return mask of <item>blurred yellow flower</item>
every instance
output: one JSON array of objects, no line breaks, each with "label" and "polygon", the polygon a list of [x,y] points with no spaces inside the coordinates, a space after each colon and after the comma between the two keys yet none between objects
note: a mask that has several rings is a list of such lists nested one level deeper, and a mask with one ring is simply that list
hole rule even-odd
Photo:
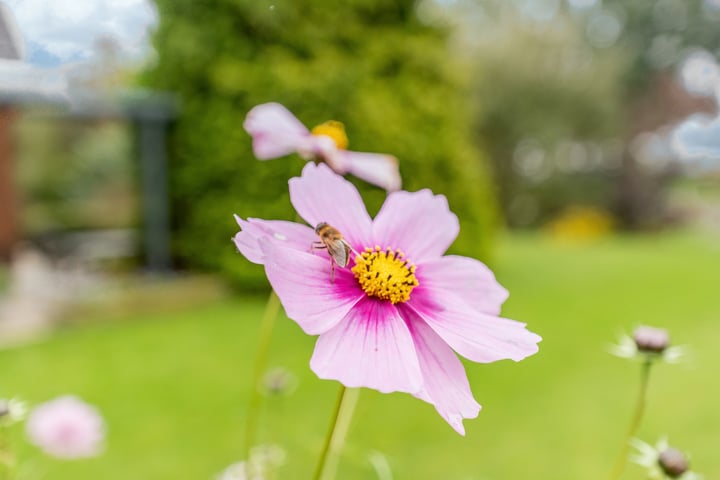
[{"label": "blurred yellow flower", "polygon": [[545,225],[546,230],[553,238],[564,241],[579,242],[591,241],[605,236],[613,232],[614,224],[614,219],[610,214],[598,208],[585,206],[570,206],[554,219]]}]

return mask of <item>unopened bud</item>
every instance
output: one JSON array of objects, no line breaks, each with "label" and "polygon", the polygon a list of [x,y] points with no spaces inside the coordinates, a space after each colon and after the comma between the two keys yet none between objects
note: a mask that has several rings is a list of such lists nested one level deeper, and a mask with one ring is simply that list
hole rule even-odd
[{"label": "unopened bud", "polygon": [[674,448],[668,448],[660,453],[658,461],[659,465],[665,474],[671,478],[677,478],[684,474],[688,470],[689,466],[687,459],[683,453]]},{"label": "unopened bud", "polygon": [[262,386],[266,394],[271,395],[281,395],[290,393],[294,389],[296,382],[294,375],[287,370],[281,367],[277,367],[267,372],[263,378]]},{"label": "unopened bud", "polygon": [[638,349],[638,351],[648,353],[661,353],[669,346],[670,342],[669,334],[666,330],[662,329],[645,326],[641,326],[636,329],[633,334],[633,339]]}]

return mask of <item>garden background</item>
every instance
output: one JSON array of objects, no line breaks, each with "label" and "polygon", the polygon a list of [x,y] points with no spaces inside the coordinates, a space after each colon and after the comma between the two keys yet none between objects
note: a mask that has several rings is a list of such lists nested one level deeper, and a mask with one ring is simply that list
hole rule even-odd
[{"label": "garden background", "polygon": [[[334,118],[344,122],[353,150],[391,153],[398,158],[405,189],[429,188],[446,196],[462,227],[451,252],[483,259],[510,293],[502,315],[525,322],[543,338],[539,353],[520,363],[465,364],[474,394],[484,408],[477,419],[466,421],[467,437],[459,437],[428,405],[408,396],[363,390],[338,471],[342,479],[602,479],[608,476],[623,439],[638,387],[639,365],[609,355],[609,345],[641,323],[669,329],[673,344],[688,345],[689,355],[680,365],[660,365],[652,371],[647,412],[638,436],[651,444],[663,435],[690,454],[692,467],[710,479],[720,475],[716,446],[720,438],[718,365],[720,258],[720,143],[711,123],[705,136],[678,135],[690,115],[716,116],[715,87],[720,84],[720,5],[713,1],[472,0],[323,2],[319,1],[158,0],[153,4],[132,1],[130,9],[150,8],[155,19],[148,28],[150,42],[141,55],[129,54],[110,29],[97,35],[87,58],[42,62],[27,31],[28,55],[0,63],[0,106],[10,126],[0,131],[3,164],[13,166],[0,186],[12,189],[12,232],[0,273],[0,397],[18,396],[34,404],[70,392],[99,407],[108,425],[107,450],[98,458],[68,463],[41,457],[29,446],[20,447],[32,468],[51,479],[214,478],[228,465],[242,459],[243,431],[260,318],[269,288],[262,269],[239,256],[230,240],[238,229],[232,215],[293,220],[285,179],[298,175],[304,162],[297,156],[262,163],[256,160],[242,122],[250,107],[273,100],[284,104],[309,126]],[[308,478],[314,469],[335,401],[336,383],[319,380],[307,366],[315,341],[283,316],[273,337],[270,364],[292,378],[286,390],[267,396],[260,418],[260,441],[280,445],[287,453],[277,478]],[[27,64],[37,73],[64,75],[58,94],[18,84],[2,72]],[[385,193],[354,178],[374,215]],[[5,7],[22,28],[23,3],[7,1]],[[629,465],[623,478],[645,478],[642,468]],[[168,178],[152,176],[158,164]]]}]

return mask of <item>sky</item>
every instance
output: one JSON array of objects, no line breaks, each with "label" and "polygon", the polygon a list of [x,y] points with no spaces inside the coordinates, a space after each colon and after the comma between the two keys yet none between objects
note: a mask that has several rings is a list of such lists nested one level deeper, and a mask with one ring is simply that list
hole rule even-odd
[{"label": "sky", "polygon": [[[720,112],[712,117],[704,114],[693,115],[680,124],[673,132],[671,141],[673,149],[680,159],[702,168],[710,166],[716,169],[720,158]],[[680,70],[680,77],[683,84],[688,91],[696,95],[714,97],[720,107],[720,67],[715,56],[705,51],[697,51],[686,59]]]},{"label": "sky", "polygon": [[[149,40],[150,32],[159,20],[152,0],[0,0],[10,9],[25,40],[25,61],[38,67],[55,67],[70,64],[76,64],[93,58],[97,40],[112,38],[123,58],[130,60],[141,60],[152,52]],[[685,160],[720,160],[720,116],[714,117],[693,117],[680,124],[673,134],[673,149]],[[715,56],[705,52],[698,52],[690,57],[681,68],[680,75],[683,84],[692,94],[715,96],[720,104],[720,66],[716,63]],[[533,12],[547,14],[559,0],[519,0],[521,4],[534,8]],[[594,6],[599,0],[568,0],[574,8],[586,8]],[[705,0],[708,5],[720,8],[720,0]]]},{"label": "sky", "polygon": [[25,60],[34,65],[45,67],[52,67],[75,62],[80,62],[92,58],[94,52],[93,47],[98,39],[112,38],[120,48],[122,56],[129,59],[141,59],[150,52],[149,39],[150,30],[157,22],[157,13],[150,0],[0,0],[9,7],[25,40]]}]

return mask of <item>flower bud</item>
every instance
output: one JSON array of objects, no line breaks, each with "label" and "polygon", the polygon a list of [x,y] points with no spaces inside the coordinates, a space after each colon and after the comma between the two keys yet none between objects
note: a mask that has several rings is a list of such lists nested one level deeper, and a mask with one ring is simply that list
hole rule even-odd
[{"label": "flower bud", "polygon": [[297,382],[294,375],[287,370],[281,367],[277,367],[267,372],[262,379],[262,387],[264,394],[272,396],[277,396],[291,393],[294,389]]},{"label": "flower bud", "polygon": [[688,461],[681,451],[674,448],[668,448],[660,453],[658,463],[665,474],[671,478],[677,478],[684,474],[689,469]]},{"label": "flower bud", "polygon": [[25,417],[26,409],[25,403],[15,398],[8,399],[4,398],[0,398],[0,426],[8,426],[20,421]]},{"label": "flower bud", "polygon": [[669,335],[666,330],[662,329],[645,326],[641,326],[636,329],[633,334],[633,339],[639,351],[645,353],[663,353],[670,343]]}]

